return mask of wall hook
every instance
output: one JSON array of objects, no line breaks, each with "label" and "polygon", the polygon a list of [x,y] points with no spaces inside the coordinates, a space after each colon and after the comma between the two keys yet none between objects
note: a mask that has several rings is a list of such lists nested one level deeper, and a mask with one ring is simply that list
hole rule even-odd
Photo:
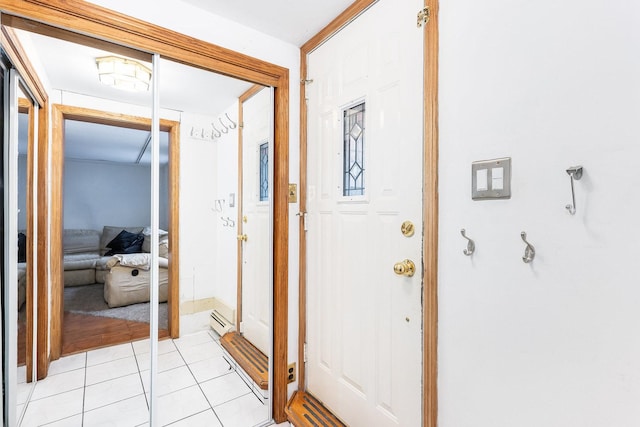
[{"label": "wall hook", "polygon": [[237,123],[232,120],[229,116],[228,113],[225,113],[225,115],[227,119],[230,123],[229,128],[232,129],[236,129],[237,125]]},{"label": "wall hook", "polygon": [[214,123],[211,123],[212,126],[214,130],[214,134],[215,138],[219,138],[221,135],[221,134],[220,130],[217,129]]},{"label": "wall hook", "polygon": [[530,263],[535,257],[535,250],[533,246],[526,240],[526,233],[522,230],[521,235],[522,240],[526,243],[527,247],[525,248],[525,252],[523,257],[522,258],[523,262],[528,263]]},{"label": "wall hook", "polygon": [[229,127],[225,124],[222,122],[222,118],[219,118],[219,121],[223,128],[221,131],[222,133],[227,134],[229,130]]},{"label": "wall hook", "polygon": [[468,240],[467,244],[467,248],[463,250],[464,255],[469,256],[470,256],[474,253],[475,249],[475,243],[473,240],[466,236],[466,232],[464,228],[460,231],[463,237]]},{"label": "wall hook", "polygon": [[567,204],[565,207],[569,212],[573,216],[576,212],[576,207],[574,185],[574,180],[580,180],[582,176],[583,170],[583,166],[575,166],[567,169],[566,172],[570,176],[571,188],[572,200],[572,204]]}]

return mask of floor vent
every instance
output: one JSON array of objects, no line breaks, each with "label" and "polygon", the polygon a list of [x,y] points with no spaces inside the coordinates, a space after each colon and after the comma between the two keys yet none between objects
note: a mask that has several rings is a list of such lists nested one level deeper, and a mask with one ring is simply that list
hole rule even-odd
[{"label": "floor vent", "polygon": [[298,427],[326,426],[329,427],[347,427],[319,401],[309,393],[297,391],[290,399],[285,410],[289,421],[293,426]]},{"label": "floor vent", "polygon": [[230,319],[235,319],[235,309],[228,306],[223,302],[221,300],[215,299],[210,317],[210,325],[212,329],[218,333],[221,337],[234,328],[234,322]]}]

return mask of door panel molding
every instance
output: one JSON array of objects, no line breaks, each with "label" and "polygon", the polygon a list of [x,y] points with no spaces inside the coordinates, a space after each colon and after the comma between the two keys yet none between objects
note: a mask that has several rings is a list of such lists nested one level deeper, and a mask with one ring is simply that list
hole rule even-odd
[{"label": "door panel molding", "polygon": [[[273,346],[274,350],[273,418],[278,423],[286,421],[285,408],[287,397],[288,264],[288,250],[289,220],[288,216],[289,148],[289,69],[200,40],[79,0],[3,0],[0,12],[104,40],[122,44],[144,51],[157,53],[168,59],[255,83],[274,87],[275,96],[274,181],[274,230],[274,266],[273,315],[274,328]],[[51,246],[61,245],[61,235],[51,232]],[[60,206],[52,206],[52,220],[56,215],[55,208]]]}]

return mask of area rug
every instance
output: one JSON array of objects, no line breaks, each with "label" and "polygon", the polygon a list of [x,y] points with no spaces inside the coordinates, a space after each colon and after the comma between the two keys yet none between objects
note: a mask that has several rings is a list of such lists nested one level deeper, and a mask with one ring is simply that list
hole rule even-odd
[{"label": "area rug", "polygon": [[[122,319],[139,322],[150,323],[150,303],[142,303],[134,304],[122,307],[109,308],[104,299],[104,295],[103,284],[94,284],[79,286],[65,287],[64,292],[64,310],[70,312],[98,316]],[[168,325],[167,308],[167,303],[160,303],[158,307],[159,329],[167,329]]]}]

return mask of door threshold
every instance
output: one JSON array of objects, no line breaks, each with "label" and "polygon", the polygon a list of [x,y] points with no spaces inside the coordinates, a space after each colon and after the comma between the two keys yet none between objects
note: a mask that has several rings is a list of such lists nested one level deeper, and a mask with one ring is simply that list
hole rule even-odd
[{"label": "door threshold", "polygon": [[268,357],[236,331],[232,331],[225,334],[220,340],[221,345],[238,364],[249,376],[258,387],[262,390],[268,390]]},{"label": "door threshold", "polygon": [[296,391],[289,401],[285,409],[289,422],[296,427],[314,427],[319,425],[337,427],[347,427],[336,416],[319,401],[306,391]]}]

